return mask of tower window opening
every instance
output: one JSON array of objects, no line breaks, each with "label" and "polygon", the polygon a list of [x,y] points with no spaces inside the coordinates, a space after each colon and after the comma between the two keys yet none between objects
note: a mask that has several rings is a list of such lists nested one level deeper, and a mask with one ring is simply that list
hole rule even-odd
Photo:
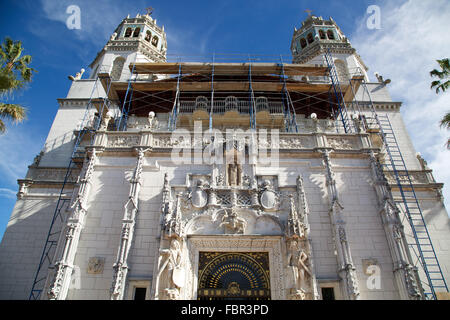
[{"label": "tower window opening", "polygon": [[320,39],[326,39],[326,35],[324,31],[323,30],[319,30],[319,33]]},{"label": "tower window opening", "polygon": [[132,28],[128,27],[125,32],[124,37],[130,37],[132,33]]},{"label": "tower window opening", "polygon": [[158,41],[159,41],[158,37],[155,35],[154,37],[153,35],[152,42],[151,40],[152,45],[156,47],[158,45]]},{"label": "tower window opening", "polygon": [[145,37],[145,41],[150,42],[151,36],[151,32],[147,30],[146,33]]},{"label": "tower window opening", "polygon": [[306,47],[307,45],[307,43],[305,39],[303,38],[301,39],[300,40],[300,44],[302,49]]},{"label": "tower window opening", "polygon": [[312,34],[313,33],[309,33],[307,36],[308,43],[311,44],[313,41],[314,43],[314,38]]},{"label": "tower window opening", "polygon": [[139,27],[134,30],[133,37],[138,37],[140,32],[140,28]]},{"label": "tower window opening", "polygon": [[334,34],[332,30],[328,30],[327,33],[328,39],[330,40],[334,40],[335,38]]}]

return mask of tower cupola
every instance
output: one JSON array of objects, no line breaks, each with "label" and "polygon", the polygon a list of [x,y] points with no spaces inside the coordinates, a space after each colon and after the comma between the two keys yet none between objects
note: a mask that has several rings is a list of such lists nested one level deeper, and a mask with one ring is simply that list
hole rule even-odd
[{"label": "tower cupola", "polygon": [[91,75],[93,79],[99,71],[103,72],[110,73],[113,80],[125,79],[129,77],[131,71],[126,68],[130,63],[139,62],[166,62],[167,41],[164,26],[160,27],[156,24],[156,19],[151,18],[151,11],[146,14],[138,14],[133,18],[128,15],[118,26],[103,49],[99,52],[90,66],[92,70]]},{"label": "tower cupola", "polygon": [[323,64],[323,54],[330,52],[332,55],[335,63],[338,62],[337,68],[343,73],[342,77],[345,78],[350,74],[357,73],[363,74],[367,79],[366,73],[368,69],[347,38],[336,23],[331,17],[327,20],[313,15],[309,15],[306,20],[302,22],[300,29],[294,28],[294,32],[291,43],[291,51],[293,58],[293,63],[306,64]]}]

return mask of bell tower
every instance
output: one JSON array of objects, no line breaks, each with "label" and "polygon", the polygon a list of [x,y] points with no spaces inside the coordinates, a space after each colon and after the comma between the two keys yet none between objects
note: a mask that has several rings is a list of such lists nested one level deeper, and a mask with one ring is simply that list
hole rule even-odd
[{"label": "bell tower", "polygon": [[130,76],[130,71],[127,66],[131,63],[138,62],[166,62],[167,40],[163,25],[161,28],[156,24],[156,19],[151,18],[151,10],[147,10],[146,14],[138,14],[133,19],[128,15],[118,26],[103,49],[99,52],[94,60],[89,66],[91,69],[90,79],[94,79],[99,72],[111,74],[112,80],[128,80]]},{"label": "bell tower", "polygon": [[333,57],[340,81],[347,81],[351,75],[359,73],[363,75],[368,81],[367,74],[368,69],[347,38],[336,23],[331,16],[328,20],[309,14],[307,20],[303,21],[300,29],[294,28],[294,31],[291,43],[291,51],[293,58],[293,63],[304,64],[324,64],[324,54],[329,51]]}]

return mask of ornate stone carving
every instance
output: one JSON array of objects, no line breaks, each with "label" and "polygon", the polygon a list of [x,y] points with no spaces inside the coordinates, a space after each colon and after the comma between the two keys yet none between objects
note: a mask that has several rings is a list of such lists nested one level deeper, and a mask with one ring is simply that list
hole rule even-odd
[{"label": "ornate stone carving", "polygon": [[233,207],[233,208],[224,210],[224,213],[220,224],[219,227],[224,227],[224,232],[227,234],[244,234],[247,224],[247,222],[243,219],[239,217],[237,212],[235,208]]},{"label": "ornate stone carving", "polygon": [[354,149],[355,144],[353,140],[353,139],[342,137],[336,138],[338,137],[327,137],[327,142],[330,147],[334,149],[341,150],[349,150]]},{"label": "ornate stone carving", "polygon": [[86,212],[85,207],[89,193],[90,187],[90,181],[93,174],[95,165],[97,161],[96,149],[92,149],[89,160],[86,158],[83,166],[82,173],[78,181],[79,185],[77,189],[74,193],[74,200],[70,210],[68,221],[66,226],[66,230],[61,252],[58,252],[59,257],[55,263],[56,269],[53,281],[50,282],[49,289],[47,293],[49,299],[54,300],[65,300],[72,275],[73,263],[78,245],[81,230],[84,223]]},{"label": "ornate stone carving", "polygon": [[301,239],[305,237],[306,231],[306,227],[304,223],[300,220],[298,215],[297,212],[294,201],[294,197],[293,195],[289,195],[290,203],[290,211],[287,224],[286,236],[289,238],[294,238]]},{"label": "ornate stone carving", "polygon": [[133,239],[136,220],[136,216],[138,212],[138,199],[140,190],[142,170],[144,159],[145,150],[139,148],[138,153],[138,157],[135,170],[132,177],[129,181],[130,185],[129,197],[127,202],[124,207],[124,212],[121,237],[119,246],[118,248],[116,260],[113,266],[113,271],[114,269],[111,291],[111,300],[119,300],[123,298],[125,283],[128,271],[128,257]]},{"label": "ornate stone carving", "polygon": [[293,285],[290,289],[289,294],[289,299],[300,300],[306,300],[306,295],[311,289],[311,281],[312,273],[308,265],[308,256],[305,252],[300,246],[298,241],[294,239],[290,239],[287,243],[288,254],[287,258],[288,264],[288,269],[292,276],[294,281]]},{"label": "ornate stone carving", "polygon": [[261,205],[263,208],[268,210],[275,209],[279,201],[278,196],[275,192],[270,181],[271,180],[265,180],[262,185],[262,192],[260,197],[260,201]]},{"label": "ornate stone carving", "polygon": [[192,191],[191,196],[191,201],[192,205],[196,208],[201,208],[205,207],[208,202],[208,195],[206,191],[205,191],[208,187],[202,179],[198,179],[197,182],[195,189]]},{"label": "ornate stone carving", "polygon": [[140,143],[140,136],[138,135],[108,135],[108,147],[131,147],[138,146]]},{"label": "ornate stone carving", "polygon": [[164,228],[165,234],[169,237],[175,236],[182,237],[184,234],[183,225],[182,227],[181,208],[181,199],[183,195],[182,193],[178,193],[176,196],[176,204],[174,212],[169,211],[165,218],[164,224]]},{"label": "ornate stone carving", "polygon": [[174,300],[180,298],[180,289],[184,286],[185,278],[185,274],[182,261],[182,241],[177,238],[172,238],[170,241],[170,249],[160,249],[159,253],[160,255],[159,264],[159,268],[156,281],[157,299],[166,300]]},{"label": "ornate stone carving", "polygon": [[101,257],[91,257],[90,259],[89,257],[87,272],[89,274],[102,274],[104,269],[105,258]]}]

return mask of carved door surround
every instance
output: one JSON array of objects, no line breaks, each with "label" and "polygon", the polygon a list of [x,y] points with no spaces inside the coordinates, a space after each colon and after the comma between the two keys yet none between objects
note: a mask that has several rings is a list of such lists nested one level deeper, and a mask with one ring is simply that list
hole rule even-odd
[{"label": "carved door surround", "polygon": [[187,237],[188,262],[189,261],[186,283],[184,298],[196,300],[199,286],[199,264],[200,252],[216,252],[239,253],[266,252],[269,258],[270,292],[270,296],[272,300],[281,300],[286,299],[284,280],[284,272],[283,253],[282,236],[261,236],[241,235],[237,236],[233,235],[193,235]]}]

